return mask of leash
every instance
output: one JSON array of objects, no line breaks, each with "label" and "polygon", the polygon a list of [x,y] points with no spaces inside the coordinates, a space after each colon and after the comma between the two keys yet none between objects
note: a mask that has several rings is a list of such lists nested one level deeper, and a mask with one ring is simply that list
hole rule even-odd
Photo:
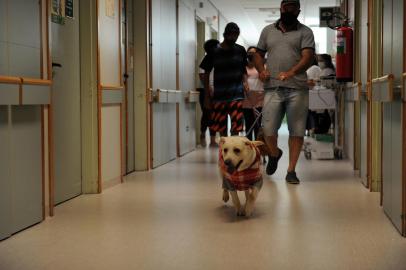
[{"label": "leash", "polygon": [[[248,99],[246,95],[248,93],[245,93],[245,97],[253,108],[254,114],[256,117],[255,121],[254,122],[251,126],[246,134],[250,134],[253,130],[263,114],[263,112],[258,111],[249,99]],[[274,77],[269,77],[269,79],[275,80],[279,80],[278,78]],[[271,100],[270,98],[267,103],[262,105],[263,109]],[[265,93],[265,90],[264,91]]]},{"label": "leash", "polygon": [[[261,112],[255,108],[251,102],[250,100],[249,102],[253,108],[254,113],[256,117],[255,121],[254,122],[251,126],[246,134],[250,134],[253,130],[257,124],[258,122],[261,118],[263,114],[263,112]],[[265,104],[263,104],[263,108],[265,108],[266,104],[267,106],[268,104],[271,100],[271,99]]]}]

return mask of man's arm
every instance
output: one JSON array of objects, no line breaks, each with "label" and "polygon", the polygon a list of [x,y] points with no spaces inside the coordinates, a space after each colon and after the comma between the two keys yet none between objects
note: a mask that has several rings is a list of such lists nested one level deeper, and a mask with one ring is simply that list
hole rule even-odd
[{"label": "man's arm", "polygon": [[311,65],[314,59],[314,49],[310,48],[306,48],[302,50],[302,55],[301,59],[298,64],[291,68],[289,71],[285,72],[281,72],[278,76],[280,80],[285,80],[289,79],[294,76],[307,70]]},{"label": "man's arm", "polygon": [[254,61],[255,68],[257,69],[258,73],[261,73],[265,68],[264,69],[264,64],[265,52],[262,51],[258,49],[254,55],[253,59]]},{"label": "man's arm", "polygon": [[259,74],[259,79],[263,82],[269,79],[270,75],[269,71],[266,70],[264,66],[264,64],[265,52],[261,50],[258,49],[256,53],[254,55],[254,59],[253,57],[255,67]]}]

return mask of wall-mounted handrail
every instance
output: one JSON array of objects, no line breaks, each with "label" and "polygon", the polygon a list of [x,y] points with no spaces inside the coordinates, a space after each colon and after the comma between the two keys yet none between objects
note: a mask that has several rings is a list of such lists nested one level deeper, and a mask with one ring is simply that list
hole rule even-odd
[{"label": "wall-mounted handrail", "polygon": [[21,78],[22,82],[22,84],[31,85],[45,85],[49,86],[52,85],[52,81],[50,80],[35,79],[31,78]]},{"label": "wall-mounted handrail", "polygon": [[[346,96],[351,98],[347,99],[349,101],[358,101],[361,99],[362,89],[362,82],[357,82],[359,83],[355,83],[349,86],[347,86],[347,93],[349,92],[351,93]],[[354,93],[355,91],[355,95]]]},{"label": "wall-mounted handrail", "polygon": [[18,77],[4,76],[0,76],[0,83],[15,84],[21,84],[22,82],[22,78]]},{"label": "wall-mounted handrail", "polygon": [[51,80],[47,80],[30,78],[20,77],[4,76],[0,76],[0,83],[16,84],[35,85],[52,85],[52,81]]},{"label": "wall-mounted handrail", "polygon": [[378,78],[373,79],[372,82],[371,94],[372,96],[373,86],[375,85],[384,83],[388,83],[388,89],[387,87],[388,95],[388,101],[393,101],[394,99],[394,86],[393,88],[394,80],[394,76],[393,74],[389,74]]},{"label": "wall-mounted handrail", "polygon": [[192,102],[194,103],[199,101],[200,92],[191,90],[192,91],[188,91],[185,96],[185,102],[192,103]]},{"label": "wall-mounted handrail", "polygon": [[100,85],[101,90],[116,90],[121,91],[119,90],[124,90],[124,86],[114,86],[104,85]]},{"label": "wall-mounted handrail", "polygon": [[150,95],[150,102],[163,103],[177,103],[181,101],[179,100],[178,100],[174,102],[168,99],[169,95],[180,95],[184,93],[183,91],[179,90],[158,89],[155,90],[153,89],[149,89]]}]

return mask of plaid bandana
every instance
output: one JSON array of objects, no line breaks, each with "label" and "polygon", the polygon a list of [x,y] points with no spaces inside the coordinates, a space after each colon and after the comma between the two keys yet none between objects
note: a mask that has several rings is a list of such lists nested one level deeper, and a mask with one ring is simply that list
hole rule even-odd
[{"label": "plaid bandana", "polygon": [[227,170],[227,166],[225,165],[224,160],[222,154],[221,147],[219,147],[219,161],[218,165],[221,172],[225,180],[227,180],[233,184],[237,190],[242,191],[246,190],[250,187],[257,182],[262,180],[262,165],[260,152],[258,148],[254,145],[252,145],[256,152],[256,157],[252,165],[248,168],[242,171],[236,171],[230,174]]}]

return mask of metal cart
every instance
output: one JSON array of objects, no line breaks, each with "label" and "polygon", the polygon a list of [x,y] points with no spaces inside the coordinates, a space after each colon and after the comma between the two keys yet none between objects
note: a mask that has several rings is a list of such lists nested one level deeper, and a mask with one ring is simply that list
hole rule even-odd
[{"label": "metal cart", "polygon": [[334,76],[329,76],[327,77],[321,77],[320,81],[317,83],[313,90],[309,90],[309,109],[313,111],[321,111],[328,110],[330,116],[333,120],[328,134],[312,135],[310,137],[306,137],[303,149],[306,159],[312,159],[312,157],[316,159],[343,159],[343,143],[344,107],[344,99],[343,94],[345,85],[337,83]]}]

